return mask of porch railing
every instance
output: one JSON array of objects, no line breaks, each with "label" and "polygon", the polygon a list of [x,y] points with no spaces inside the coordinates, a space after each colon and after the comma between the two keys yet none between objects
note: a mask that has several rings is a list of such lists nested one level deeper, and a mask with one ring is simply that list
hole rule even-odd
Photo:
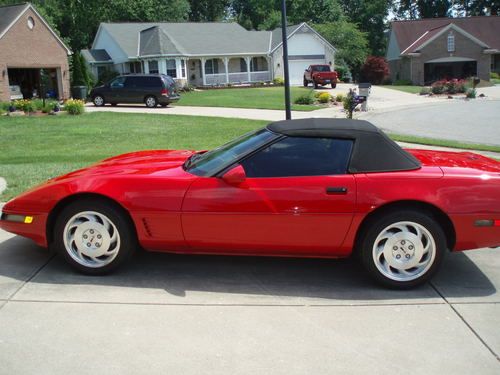
[{"label": "porch railing", "polygon": [[[249,82],[248,77],[248,72],[236,72],[232,73],[228,73],[228,77],[229,81],[226,80],[226,73],[212,74],[206,74],[205,79],[206,85],[215,85],[231,83],[238,83]],[[250,82],[269,81],[271,76],[270,71],[261,71],[257,72],[250,72]]]}]

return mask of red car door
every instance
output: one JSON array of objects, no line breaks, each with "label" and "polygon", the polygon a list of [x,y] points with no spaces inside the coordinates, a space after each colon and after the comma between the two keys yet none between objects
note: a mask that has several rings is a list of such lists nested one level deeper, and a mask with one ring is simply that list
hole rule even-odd
[{"label": "red car door", "polygon": [[[354,176],[345,173],[352,145],[351,141],[292,138],[288,138],[272,145],[241,163],[248,176],[241,184],[233,185],[217,177],[203,177],[196,180],[190,187],[185,197],[182,209],[182,222],[184,235],[193,252],[204,252],[288,255],[335,255],[335,251],[342,243],[351,224],[356,202],[356,186]],[[317,161],[325,157],[325,152],[330,152],[326,160]],[[316,163],[325,163],[328,167],[323,171],[324,167]],[[329,162],[337,156],[336,163]],[[328,150],[321,150],[326,145]]]}]

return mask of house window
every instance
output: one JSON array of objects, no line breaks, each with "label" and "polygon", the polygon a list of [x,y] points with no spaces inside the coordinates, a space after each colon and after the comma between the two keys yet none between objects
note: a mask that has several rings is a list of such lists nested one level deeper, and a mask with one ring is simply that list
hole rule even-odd
[{"label": "house window", "polygon": [[167,75],[173,78],[176,78],[177,76],[176,67],[176,63],[175,59],[168,59],[167,61],[166,59]]},{"label": "house window", "polygon": [[142,69],[141,62],[135,61],[137,62],[130,62],[129,65],[129,72],[132,73],[142,73]]},{"label": "house window", "polygon": [[34,26],[35,26],[35,22],[33,18],[32,17],[28,17],[27,21],[27,25],[30,30],[33,30]]},{"label": "house window", "polygon": [[185,60],[181,60],[181,74],[182,78],[186,78],[186,64]]},{"label": "house window", "polygon": [[205,73],[208,74],[217,74],[219,73],[218,64],[218,60],[216,59],[210,59],[205,62]]},{"label": "house window", "polygon": [[447,51],[450,52],[454,52],[455,50],[455,39],[454,35],[450,34],[447,39]]},{"label": "house window", "polygon": [[253,57],[251,60],[251,62],[250,67],[252,72],[263,71],[267,71],[268,67],[267,66],[267,62],[264,58],[260,57]]},{"label": "house window", "polygon": [[158,74],[159,72],[158,65],[158,61],[156,60],[150,60],[148,66],[149,64],[149,73],[152,74]]},{"label": "house window", "polygon": [[244,58],[240,58],[240,72],[246,72],[247,70],[247,66],[246,62]]}]

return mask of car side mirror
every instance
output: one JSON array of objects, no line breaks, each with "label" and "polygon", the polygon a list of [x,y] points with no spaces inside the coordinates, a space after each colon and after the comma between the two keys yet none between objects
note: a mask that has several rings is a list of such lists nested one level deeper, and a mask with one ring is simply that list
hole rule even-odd
[{"label": "car side mirror", "polygon": [[239,185],[243,183],[246,179],[246,174],[244,169],[239,163],[238,165],[228,171],[222,175],[222,180],[228,184],[231,185]]}]

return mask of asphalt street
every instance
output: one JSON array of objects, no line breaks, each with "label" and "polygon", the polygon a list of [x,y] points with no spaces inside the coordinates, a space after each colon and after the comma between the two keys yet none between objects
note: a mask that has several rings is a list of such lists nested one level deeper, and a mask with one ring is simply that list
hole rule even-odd
[{"label": "asphalt street", "polygon": [[125,267],[115,274],[104,277],[89,277],[75,273],[58,257],[53,257],[28,240],[0,231],[0,374],[166,374],[383,374],[392,373],[431,374],[500,374],[500,263],[499,250],[487,249],[448,255],[439,275],[429,284],[411,291],[390,291],[374,285],[361,268],[352,260],[329,260],[173,255],[141,252]]},{"label": "asphalt street", "polygon": [[413,108],[405,108],[405,110],[394,110],[383,112],[370,112],[359,117],[368,120],[384,130],[395,133],[413,135],[423,137],[446,139],[467,142],[496,145],[500,145],[500,100],[490,100],[476,99],[475,101],[457,100],[452,100],[445,102],[430,103],[425,106],[417,106]]}]

